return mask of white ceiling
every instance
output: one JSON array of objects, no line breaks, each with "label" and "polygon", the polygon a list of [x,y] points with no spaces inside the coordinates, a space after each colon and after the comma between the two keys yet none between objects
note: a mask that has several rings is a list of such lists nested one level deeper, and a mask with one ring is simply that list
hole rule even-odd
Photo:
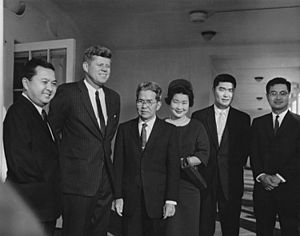
[{"label": "white ceiling", "polygon": [[[150,0],[51,0],[66,12],[75,22],[86,41],[85,45],[92,45],[101,42],[114,50],[119,49],[176,48],[207,46],[254,45],[272,44],[276,45],[287,44],[300,45],[300,0]],[[239,89],[236,94],[235,105],[240,108],[247,111],[254,116],[264,113],[270,109],[265,98],[264,83],[274,76],[283,76],[296,82],[300,82],[300,50],[299,46],[283,55],[251,55],[234,57],[228,56],[211,58],[215,72],[227,70],[239,78]],[[195,10],[203,10],[208,12],[208,17],[203,23],[191,23],[188,13]],[[217,32],[216,36],[209,42],[202,39],[201,31],[212,30]],[[265,79],[259,84],[252,78],[262,75]],[[264,97],[257,101],[256,97]]]},{"label": "white ceiling", "polygon": [[[68,0],[50,0],[56,3],[73,19],[80,30],[89,40],[88,44],[94,44],[100,37],[102,42],[105,44],[109,43],[110,47],[116,49],[149,48],[184,47],[189,47],[198,46],[206,42],[202,39],[200,32],[207,30],[213,30],[218,33],[209,44],[243,44],[287,42],[300,41],[300,27],[298,27],[300,20],[300,0],[294,0],[183,0]],[[189,19],[189,12],[194,10],[203,10],[209,13],[208,19],[202,23],[191,23]],[[120,32],[124,32],[120,36]]]}]

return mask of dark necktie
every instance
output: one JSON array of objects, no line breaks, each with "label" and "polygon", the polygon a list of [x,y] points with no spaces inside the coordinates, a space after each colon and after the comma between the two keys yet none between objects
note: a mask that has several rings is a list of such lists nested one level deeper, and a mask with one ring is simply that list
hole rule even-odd
[{"label": "dark necktie", "polygon": [[276,115],[276,117],[274,125],[274,134],[276,135],[278,131],[279,127],[279,122],[278,118],[279,120],[279,115]]},{"label": "dark necktie", "polygon": [[44,110],[42,110],[42,115],[45,127],[47,128],[48,132],[51,137],[53,141],[55,140],[53,135],[48,121],[48,117],[46,111]]},{"label": "dark necktie", "polygon": [[146,129],[147,125],[148,124],[144,123],[142,125],[141,135],[142,147],[143,150],[145,148],[147,140],[147,133]]},{"label": "dark necktie", "polygon": [[100,129],[103,136],[105,136],[105,122],[102,110],[100,101],[99,96],[99,92],[97,91],[96,90],[95,95],[96,101],[98,113],[100,121]]}]

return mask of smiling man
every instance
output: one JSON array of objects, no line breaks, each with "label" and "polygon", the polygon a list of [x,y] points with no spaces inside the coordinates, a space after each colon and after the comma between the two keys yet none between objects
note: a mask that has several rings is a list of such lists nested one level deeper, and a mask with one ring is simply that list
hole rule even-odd
[{"label": "smiling man", "polygon": [[109,220],[109,216],[112,198],[113,180],[113,175],[111,155],[111,143],[118,125],[120,109],[120,98],[118,94],[111,89],[106,87],[105,84],[109,78],[111,69],[111,51],[105,47],[97,46],[92,46],[85,50],[82,66],[84,73],[84,79],[78,82],[61,85],[58,89],[55,97],[51,103],[50,108],[49,118],[53,123],[55,128],[61,135],[60,155],[62,176],[63,206],[63,235],[74,236],[90,235],[106,236]]},{"label": "smiling man", "polygon": [[278,77],[269,81],[266,86],[266,95],[271,108],[272,112],[263,116],[254,119],[252,126],[251,159],[251,165],[255,182],[253,195],[254,203],[254,211],[256,219],[256,232],[258,236],[264,236],[273,235],[277,215],[278,215],[281,229],[281,235],[286,236],[299,236],[297,215],[299,214],[300,190],[300,116],[293,113],[288,110],[291,88],[291,83],[284,78]]},{"label": "smiling man", "polygon": [[60,214],[60,190],[58,160],[58,152],[56,144],[57,139],[50,124],[47,121],[47,116],[44,108],[51,100],[54,96],[56,91],[56,79],[53,65],[42,60],[37,59],[33,59],[25,64],[22,80],[23,88],[23,93],[13,105],[8,110],[4,123],[4,128],[3,132],[5,156],[7,161],[8,170],[7,175],[7,179],[31,208],[37,216],[47,235],[53,235],[55,228],[56,219]]},{"label": "smiling man", "polygon": [[210,156],[206,170],[206,175],[208,186],[207,193],[202,199],[201,204],[200,235],[210,236],[214,236],[215,226],[217,208],[221,225],[222,235],[227,236],[239,236],[239,226],[241,207],[241,200],[243,193],[243,168],[246,162],[248,154],[248,148],[250,121],[249,115],[230,106],[233,100],[236,85],[236,81],[234,77],[228,74],[220,74],[214,79],[213,90],[215,100],[214,105],[193,113],[191,117],[201,121],[205,127],[210,140]]}]

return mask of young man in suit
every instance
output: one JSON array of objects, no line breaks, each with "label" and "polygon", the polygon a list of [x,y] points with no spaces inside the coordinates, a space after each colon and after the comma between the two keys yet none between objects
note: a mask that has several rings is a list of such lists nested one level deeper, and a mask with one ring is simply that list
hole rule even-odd
[{"label": "young man in suit", "polygon": [[254,211],[256,219],[256,230],[258,236],[266,236],[273,235],[273,230],[275,226],[276,218],[278,214],[282,236],[300,236],[297,225],[299,223],[297,219],[299,212],[299,207],[300,197],[299,193],[300,187],[300,116],[293,113],[288,110],[289,101],[291,89],[291,83],[283,78],[278,77],[269,81],[266,86],[266,95],[271,108],[272,112],[263,116],[254,119],[252,124],[251,161],[251,165],[255,182],[253,195],[254,203]]},{"label": "young man in suit", "polygon": [[208,185],[208,189],[201,202],[200,231],[200,236],[214,236],[215,228],[216,210],[218,209],[221,226],[222,235],[227,236],[239,236],[239,226],[241,207],[241,201],[243,193],[243,168],[246,162],[248,154],[248,138],[250,126],[250,119],[249,115],[230,106],[233,100],[236,85],[236,81],[234,77],[228,74],[220,74],[214,79],[213,88],[215,101],[213,105],[202,110],[197,111],[192,114],[192,117],[201,121],[205,127],[210,140],[210,157],[206,170],[206,176]]},{"label": "young man in suit", "polygon": [[114,160],[116,183],[116,199],[115,204],[116,212],[123,217],[123,236],[155,236],[164,235],[164,219],[171,217],[175,214],[175,207],[178,193],[179,171],[179,160],[176,149],[177,147],[176,138],[174,134],[174,126],[158,118],[155,113],[161,108],[161,88],[155,82],[146,82],[139,84],[136,94],[136,102],[138,117],[120,125],[116,137],[114,156]]},{"label": "young man in suit", "polygon": [[112,199],[113,177],[111,154],[111,143],[118,125],[120,109],[120,95],[111,89],[106,87],[105,84],[109,78],[111,65],[111,51],[105,47],[97,46],[92,46],[85,50],[82,67],[84,72],[84,79],[78,82],[71,83],[62,85],[58,88],[57,93],[51,103],[49,117],[53,123],[56,129],[61,135],[60,155],[62,178],[63,204],[63,235],[73,236],[80,235],[89,235],[106,236],[108,227],[111,203]]},{"label": "young man in suit", "polygon": [[22,76],[23,92],[15,103],[9,108],[4,121],[4,130],[3,134],[5,155],[8,167],[7,180],[12,185],[34,212],[48,235],[53,235],[55,229],[56,221],[60,214],[60,198],[58,156],[58,152],[56,144],[57,139],[50,125],[47,121],[47,116],[43,108],[47,105],[54,96],[56,91],[56,82],[54,68],[52,64],[38,59],[33,59],[25,64],[23,78]]}]

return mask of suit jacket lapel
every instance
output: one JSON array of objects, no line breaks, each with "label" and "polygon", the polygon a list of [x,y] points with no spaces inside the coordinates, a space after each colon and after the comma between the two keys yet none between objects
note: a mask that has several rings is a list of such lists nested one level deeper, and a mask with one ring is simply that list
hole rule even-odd
[{"label": "suit jacket lapel", "polygon": [[209,108],[207,116],[207,121],[209,132],[209,133],[212,137],[213,143],[215,146],[217,150],[219,147],[217,131],[215,116],[214,110],[214,106],[213,105]]},{"label": "suit jacket lapel", "polygon": [[228,139],[229,132],[228,134],[229,127],[231,127],[230,129],[230,133],[233,132],[234,132],[234,126],[231,125],[234,120],[235,117],[234,116],[232,108],[230,107],[229,109],[227,118],[223,133],[221,141],[220,146],[221,147],[223,143],[225,138],[227,137]]},{"label": "suit jacket lapel", "polygon": [[92,122],[96,128],[97,132],[96,131],[97,136],[103,137],[102,136],[102,132],[101,134],[100,128],[95,115],[90,99],[87,88],[86,87],[83,81],[83,80],[78,83],[78,87],[81,93],[82,97],[82,101],[87,111],[87,113],[91,119]]},{"label": "suit jacket lapel", "polygon": [[139,119],[138,117],[132,121],[131,126],[130,133],[131,131],[131,136],[133,139],[136,145],[140,151],[142,151],[141,144],[140,133],[139,135],[138,124]]},{"label": "suit jacket lapel", "polygon": [[21,96],[20,98],[23,99],[24,104],[30,108],[35,118],[39,123],[40,127],[45,131],[50,138],[54,145],[56,143],[57,138],[52,127],[50,123],[49,124],[50,128],[55,140],[53,140],[49,129],[46,125],[41,115],[34,105],[33,105],[31,101],[30,101],[22,95]]},{"label": "suit jacket lapel", "polygon": [[105,95],[105,99],[107,115],[107,121],[106,130],[106,134],[110,133],[111,127],[112,129],[111,125],[111,121],[113,120],[111,120],[113,113],[112,109],[114,105],[112,99],[110,99],[110,91],[105,87],[103,87],[103,90]]},{"label": "suit jacket lapel", "polygon": [[[290,121],[292,116],[290,112],[288,111],[281,123],[281,126],[280,124],[279,128],[277,132],[277,136],[278,135],[284,130],[289,130],[287,126],[289,125]],[[272,121],[273,123],[273,120]]]},{"label": "suit jacket lapel", "polygon": [[159,136],[160,127],[160,125],[161,127],[160,122],[164,122],[161,120],[160,120],[157,116],[153,126],[152,130],[146,144],[145,149],[145,150],[151,147],[151,146],[154,141],[154,140],[159,139],[158,134]]},{"label": "suit jacket lapel", "polygon": [[274,133],[273,122],[272,113],[269,113],[267,117],[267,125],[266,123],[267,132],[269,136],[270,137],[274,137]]}]

